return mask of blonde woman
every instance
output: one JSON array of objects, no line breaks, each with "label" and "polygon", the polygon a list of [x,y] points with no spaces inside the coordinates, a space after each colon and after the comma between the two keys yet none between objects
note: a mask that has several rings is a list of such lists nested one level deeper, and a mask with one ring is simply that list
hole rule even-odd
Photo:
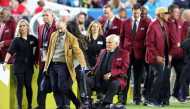
[{"label": "blonde woman", "polygon": [[88,45],[87,54],[88,62],[91,68],[92,67],[95,65],[96,61],[96,59],[101,49],[105,48],[105,39],[102,35],[103,32],[101,31],[103,31],[101,27],[101,25],[98,21],[95,21],[91,22],[91,23],[88,28],[88,37],[87,35]]},{"label": "blonde woman", "polygon": [[17,86],[17,93],[16,91],[18,105],[18,109],[22,109],[22,95],[23,87],[25,84],[27,98],[28,102],[28,109],[32,109],[32,105],[31,107],[32,101],[32,89],[31,84],[33,73],[33,68],[35,57],[33,49],[37,47],[37,39],[33,36],[29,34],[29,24],[27,20],[23,19],[22,19],[18,22],[15,35],[16,36],[10,46],[6,55],[4,63],[5,64],[8,62],[11,57],[11,56],[15,55],[15,61],[13,64],[13,71],[16,78]]}]

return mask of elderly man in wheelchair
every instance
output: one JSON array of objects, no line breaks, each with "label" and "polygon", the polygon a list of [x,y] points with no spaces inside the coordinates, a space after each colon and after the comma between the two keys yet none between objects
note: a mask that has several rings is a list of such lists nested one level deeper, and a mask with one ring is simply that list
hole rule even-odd
[{"label": "elderly man in wheelchair", "polygon": [[96,106],[96,109],[114,109],[113,106],[114,106],[112,103],[114,95],[116,95],[122,90],[126,87],[126,80],[125,76],[126,76],[129,63],[129,53],[126,51],[119,48],[120,38],[120,37],[114,34],[112,34],[106,37],[106,49],[103,49],[100,53],[95,66],[91,72],[85,77],[86,82],[85,87],[87,91],[86,92],[88,97],[90,98],[92,94],[92,91],[95,90],[97,94],[98,95],[103,94],[104,96],[100,101],[98,106]]}]

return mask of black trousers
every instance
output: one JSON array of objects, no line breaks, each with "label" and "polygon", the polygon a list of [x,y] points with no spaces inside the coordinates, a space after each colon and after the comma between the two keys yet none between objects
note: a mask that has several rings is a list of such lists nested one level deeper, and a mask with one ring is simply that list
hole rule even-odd
[{"label": "black trousers", "polygon": [[150,95],[151,93],[150,101],[155,103],[158,104],[165,103],[169,101],[170,93],[170,68],[164,67],[163,65],[157,64],[151,64],[150,66],[152,70],[154,78],[153,81],[151,88],[151,92]]},{"label": "black trousers", "polygon": [[181,74],[180,79],[179,78],[180,86],[179,84],[180,87],[178,95],[181,95],[179,97],[182,99],[186,99],[186,98],[189,94],[189,89],[190,75],[190,59],[185,60],[187,61],[184,66],[183,69],[183,70]]},{"label": "black trousers", "polygon": [[51,85],[54,95],[57,107],[57,109],[64,109],[65,105],[64,100],[65,102],[65,97],[71,100],[72,100],[72,101],[78,109],[80,106],[80,102],[77,98],[72,91],[72,80],[71,80],[69,72],[66,64],[64,63],[51,63],[49,69],[49,73],[51,84]]},{"label": "black trousers", "polygon": [[38,87],[37,100],[38,105],[38,109],[45,109],[45,104],[46,106],[45,101],[46,103],[46,97],[47,93],[42,91],[40,91],[40,85],[42,80],[43,74],[43,69],[39,69],[39,73],[37,81]]},{"label": "black trousers", "polygon": [[15,74],[16,78],[17,86],[17,90],[16,92],[18,105],[21,109],[22,108],[22,104],[23,92],[23,86],[25,86],[26,90],[26,94],[28,103],[28,107],[31,108],[32,104],[32,87],[31,85],[33,73],[33,69],[27,69],[29,70],[22,73],[19,73]]},{"label": "black trousers", "polygon": [[[43,76],[43,68],[40,68],[39,71],[38,80],[37,78],[38,90],[37,97],[38,109],[46,109],[46,97],[48,93],[46,92],[40,91],[40,86]],[[70,103],[69,98],[68,100],[65,96],[64,99],[64,105],[69,105]]]},{"label": "black trousers", "polygon": [[[143,60],[138,60],[133,57],[132,57],[130,62],[131,62],[129,66],[127,77],[127,85],[126,87],[120,95],[120,100],[122,104],[126,104],[128,91],[129,89],[130,80],[132,71],[133,71],[134,81],[133,97],[133,101],[141,101],[141,84],[143,80],[143,75],[144,71],[145,61]],[[133,70],[132,68],[133,65]]]},{"label": "black trousers", "polygon": [[148,64],[145,64],[145,69],[146,69],[144,77],[144,85],[142,93],[145,99],[145,100],[149,101],[151,96],[150,94],[151,90],[151,88],[153,81],[154,78],[153,73],[151,69],[151,66],[150,68]]},{"label": "black trousers", "polygon": [[172,64],[175,70],[176,74],[176,78],[174,86],[173,93],[172,95],[178,98],[180,95],[178,95],[179,93],[178,94],[180,86],[180,82],[179,82],[181,74],[183,69],[184,63],[184,59],[183,58],[177,59],[174,58],[172,61]]},{"label": "black trousers", "polygon": [[118,80],[100,80],[101,82],[101,86],[98,85],[97,87],[95,80],[95,77],[88,77],[87,80],[87,85],[89,96],[90,98],[92,91],[92,90],[96,90],[98,94],[99,93],[105,94],[105,98],[103,99],[103,103],[106,104],[111,104],[113,99],[114,95],[118,94],[118,92],[120,89],[120,84]]}]

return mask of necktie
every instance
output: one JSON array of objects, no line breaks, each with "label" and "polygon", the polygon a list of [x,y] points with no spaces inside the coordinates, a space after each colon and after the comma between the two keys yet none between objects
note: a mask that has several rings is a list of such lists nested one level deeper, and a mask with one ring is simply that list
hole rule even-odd
[{"label": "necktie", "polygon": [[42,38],[43,36],[43,47],[45,47],[46,49],[47,45],[48,37],[48,33],[49,25],[47,24],[46,23],[44,28]]},{"label": "necktie", "polygon": [[132,32],[134,36],[136,34],[137,24],[136,25],[137,21],[138,20],[135,20],[133,25]]},{"label": "necktie", "polygon": [[104,30],[108,31],[109,29],[110,24],[110,20],[108,20],[106,27],[106,29]]}]

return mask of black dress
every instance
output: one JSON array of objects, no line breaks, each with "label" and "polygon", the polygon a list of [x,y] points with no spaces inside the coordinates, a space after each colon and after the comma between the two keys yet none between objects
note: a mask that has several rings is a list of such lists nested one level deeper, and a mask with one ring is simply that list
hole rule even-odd
[{"label": "black dress", "polygon": [[105,38],[103,36],[99,36],[95,41],[91,36],[90,39],[91,37],[91,41],[88,42],[88,48],[86,53],[87,53],[88,62],[90,66],[91,67],[95,66],[96,62],[96,59],[99,54],[102,48],[103,50],[106,46]]}]

